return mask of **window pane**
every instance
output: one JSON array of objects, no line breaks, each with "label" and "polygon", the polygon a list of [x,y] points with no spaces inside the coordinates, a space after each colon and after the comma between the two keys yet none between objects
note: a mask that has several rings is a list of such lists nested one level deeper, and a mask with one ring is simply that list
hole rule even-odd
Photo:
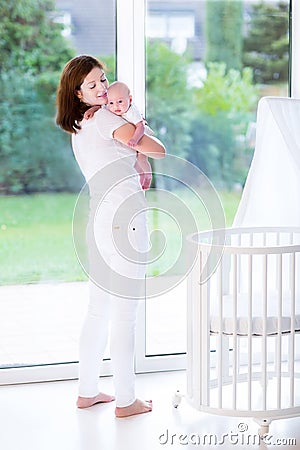
[{"label": "window pane", "polygon": [[[60,73],[65,63],[76,54],[85,53],[92,54],[104,60],[108,68],[108,79],[115,79],[116,20],[115,1],[73,1],[56,0],[56,12],[49,9],[49,2],[31,2],[26,11],[14,4],[10,9],[13,17],[7,18],[0,14],[0,41],[7,43],[1,49],[0,68],[3,93],[0,100],[1,116],[0,150],[1,163],[0,176],[0,368],[70,362],[77,361],[77,345],[82,319],[88,298],[86,276],[78,262],[74,249],[72,235],[72,218],[77,196],[84,182],[73,156],[70,144],[70,137],[55,125],[55,96]],[[20,20],[14,20],[16,13]]]},{"label": "window pane", "polygon": [[149,37],[158,38],[163,38],[167,36],[167,25],[166,18],[163,16],[156,15],[152,14],[154,15],[149,16],[147,24],[147,34]]},{"label": "window pane", "polygon": [[180,16],[174,15],[176,16],[171,16],[169,19],[169,30],[168,34],[170,38],[180,37],[189,38],[193,38],[195,33],[194,30],[194,17],[189,15],[184,15]]},{"label": "window pane", "polygon": [[[147,31],[147,72],[146,76],[147,96],[146,116],[150,125],[165,144],[169,153],[186,159],[202,171],[211,181],[217,190],[223,204],[227,226],[232,224],[254,151],[256,111],[259,98],[266,95],[288,96],[289,40],[289,0],[281,2],[255,0],[247,2],[240,0],[224,1],[220,0],[179,2],[175,0],[161,2],[148,0]],[[148,355],[183,352],[185,348],[186,320],[186,292],[183,286],[158,298],[147,299],[146,318],[146,350]],[[181,234],[171,231],[172,239],[170,256],[162,258],[157,262],[154,273],[164,273],[166,265],[171,266],[175,259],[175,251],[180,245]],[[160,213],[154,219],[155,227],[170,232],[171,227]],[[148,32],[161,23],[167,23],[167,33],[156,34]],[[178,194],[178,187],[174,183],[163,188]],[[190,200],[185,197],[186,191],[179,194],[186,203]],[[199,218],[205,214],[198,209],[194,214]]]}]

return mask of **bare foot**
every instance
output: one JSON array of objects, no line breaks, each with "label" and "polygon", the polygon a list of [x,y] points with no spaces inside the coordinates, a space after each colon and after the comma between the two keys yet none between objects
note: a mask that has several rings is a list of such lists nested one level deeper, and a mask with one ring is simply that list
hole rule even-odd
[{"label": "bare foot", "polygon": [[137,399],[134,403],[126,407],[116,407],[115,409],[115,413],[116,417],[121,418],[139,414],[147,413],[152,411],[152,400],[146,401],[144,401]]},{"label": "bare foot", "polygon": [[115,400],[115,397],[104,393],[99,393],[97,396],[93,397],[81,397],[79,396],[77,400],[77,407],[82,409],[90,407],[98,403],[107,403]]}]

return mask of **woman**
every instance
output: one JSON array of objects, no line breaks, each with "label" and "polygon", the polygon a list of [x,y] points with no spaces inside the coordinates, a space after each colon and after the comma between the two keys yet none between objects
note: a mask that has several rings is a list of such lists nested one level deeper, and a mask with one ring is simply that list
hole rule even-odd
[{"label": "woman", "polygon": [[[118,418],[152,411],[152,402],[136,399],[134,381],[134,358],[135,326],[138,302],[142,298],[143,280],[145,276],[145,256],[147,252],[148,240],[145,211],[146,206],[145,199],[135,168],[136,158],[136,151],[153,158],[162,158],[165,154],[165,148],[157,139],[144,135],[133,151],[126,144],[134,134],[135,127],[120,117],[113,114],[106,109],[108,82],[105,75],[103,63],[91,56],[81,55],[70,60],[63,69],[57,93],[57,124],[72,135],[72,144],[74,155],[89,186],[90,198],[90,214],[87,236],[89,259],[89,277],[90,297],[87,315],[81,332],[79,355],[79,393],[77,404],[78,408],[87,408],[97,403],[113,401],[114,397],[98,391],[99,365],[103,357],[107,339],[109,320],[111,324],[111,355],[113,367],[116,401],[115,413]],[[102,106],[90,120],[83,119],[84,112],[89,108],[96,105]]]}]

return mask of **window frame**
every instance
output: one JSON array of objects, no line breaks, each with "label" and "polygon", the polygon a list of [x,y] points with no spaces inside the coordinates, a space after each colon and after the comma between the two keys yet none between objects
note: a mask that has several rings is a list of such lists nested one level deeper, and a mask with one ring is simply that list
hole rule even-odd
[{"label": "window frame", "polygon": [[[117,11],[117,77],[131,86],[135,102],[141,110],[145,112],[145,22],[146,0],[117,0],[116,5]],[[77,378],[78,365],[75,361],[63,363],[36,366],[9,368],[0,369],[0,385],[22,383],[37,382],[54,380],[73,379]],[[146,315],[145,303],[139,310],[137,330],[136,372],[142,372],[163,370],[180,369],[186,367],[186,355],[153,356],[145,357],[146,340],[145,333],[145,323]],[[290,4],[291,24],[290,30],[291,34],[290,39],[290,88],[291,96],[300,99],[300,1],[291,0]],[[105,361],[102,374],[107,375],[111,373],[110,361]]]}]

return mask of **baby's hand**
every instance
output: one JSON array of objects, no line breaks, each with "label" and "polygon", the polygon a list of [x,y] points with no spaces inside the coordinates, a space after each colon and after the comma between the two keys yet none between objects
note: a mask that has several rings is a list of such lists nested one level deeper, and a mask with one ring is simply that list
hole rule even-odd
[{"label": "baby's hand", "polygon": [[84,119],[88,120],[93,117],[95,112],[99,110],[102,107],[97,105],[98,106],[94,106],[90,108],[86,111],[85,111],[84,115]]}]

